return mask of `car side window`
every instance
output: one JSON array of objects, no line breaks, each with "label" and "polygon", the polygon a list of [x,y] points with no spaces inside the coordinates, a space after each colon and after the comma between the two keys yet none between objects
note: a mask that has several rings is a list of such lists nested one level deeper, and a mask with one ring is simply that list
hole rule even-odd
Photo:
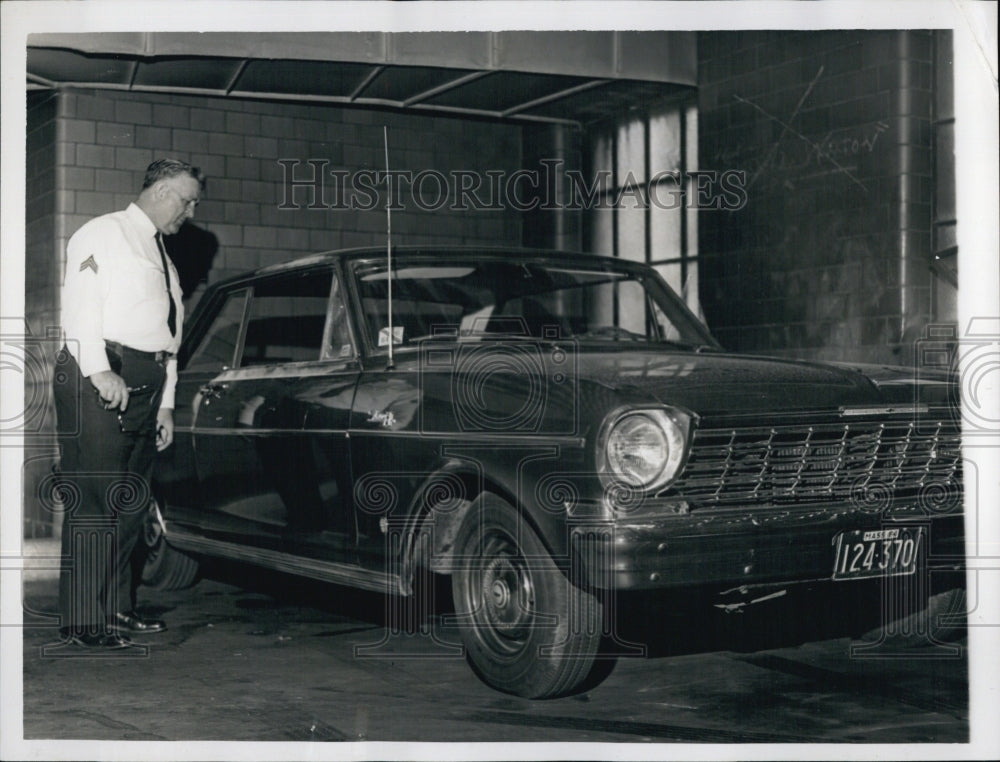
[{"label": "car side window", "polygon": [[250,305],[240,367],[314,361],[320,360],[333,274],[330,268],[277,275],[262,280],[255,285]]},{"label": "car side window", "polygon": [[338,278],[334,275],[331,287],[330,298],[328,336],[323,344],[321,359],[326,360],[344,360],[353,358],[355,354],[355,348],[350,329],[346,299]]},{"label": "car side window", "polygon": [[249,289],[245,288],[229,294],[187,364],[185,369],[189,371],[219,371],[234,367],[240,331],[242,325]]}]

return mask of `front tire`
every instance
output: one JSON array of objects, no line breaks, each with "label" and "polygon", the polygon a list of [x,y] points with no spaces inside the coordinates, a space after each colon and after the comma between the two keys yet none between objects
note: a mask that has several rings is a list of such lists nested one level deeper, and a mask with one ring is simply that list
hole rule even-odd
[{"label": "front tire", "polygon": [[454,603],[469,663],[486,684],[505,692],[529,698],[550,698],[572,692],[586,682],[600,647],[603,606],[595,594],[576,585],[559,570],[533,528],[510,505],[495,495],[486,494],[465,518],[455,541],[456,567],[451,578]]},{"label": "front tire", "polygon": [[198,577],[199,561],[170,546],[164,536],[160,521],[158,504],[152,499],[144,523],[139,552],[143,553],[142,583],[150,588],[165,591],[184,589],[194,584]]}]

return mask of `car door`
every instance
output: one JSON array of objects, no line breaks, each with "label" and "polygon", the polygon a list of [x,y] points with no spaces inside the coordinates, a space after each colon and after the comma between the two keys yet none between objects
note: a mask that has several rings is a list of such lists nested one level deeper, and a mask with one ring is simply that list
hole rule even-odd
[{"label": "car door", "polygon": [[335,272],[330,291],[329,317],[321,360],[312,373],[300,376],[297,398],[304,410],[304,451],[297,454],[309,470],[308,478],[301,481],[316,485],[309,495],[300,497],[285,535],[285,547],[296,555],[319,559],[334,559],[356,564],[357,524],[353,512],[353,487],[349,446],[349,422],[360,371],[357,346],[351,327],[342,281]]},{"label": "car door", "polygon": [[[458,441],[458,437],[443,438],[422,426],[436,427],[437,400],[430,403],[426,396],[427,378],[433,378],[430,387],[450,389],[451,367],[441,370],[425,364],[427,357],[455,356],[454,336],[464,315],[481,307],[459,281],[476,270],[466,262],[453,266],[426,259],[415,264],[404,261],[393,274],[393,325],[389,329],[387,267],[383,262],[361,263],[354,269],[352,285],[357,299],[360,337],[369,352],[358,382],[351,418],[350,446],[353,481],[354,514],[358,530],[358,555],[361,566],[371,572],[395,573],[410,528],[409,514],[412,503],[444,461],[443,446]],[[429,486],[430,496],[441,497],[456,485],[444,480]],[[388,350],[390,334],[395,348],[394,360],[389,363]],[[443,339],[433,339],[441,330]],[[427,419],[421,415],[433,411]]]},{"label": "car door", "polygon": [[237,361],[237,351],[250,290],[245,284],[237,284],[227,289],[207,296],[205,305],[199,307],[199,316],[194,325],[185,325],[186,340],[178,359],[179,370],[175,394],[174,419],[175,428],[173,445],[158,456],[155,475],[159,500],[172,521],[198,529],[204,529],[206,520],[210,518],[203,509],[203,501],[194,452],[194,420],[201,401],[201,390],[218,375],[232,369]]},{"label": "car door", "polygon": [[284,551],[289,536],[322,531],[325,514],[340,497],[324,497],[312,440],[304,429],[305,417],[318,382],[329,370],[328,333],[328,307],[334,279],[331,265],[264,275],[252,284],[238,341],[235,366],[207,380],[198,391],[192,428],[195,458],[205,523],[230,541]]}]

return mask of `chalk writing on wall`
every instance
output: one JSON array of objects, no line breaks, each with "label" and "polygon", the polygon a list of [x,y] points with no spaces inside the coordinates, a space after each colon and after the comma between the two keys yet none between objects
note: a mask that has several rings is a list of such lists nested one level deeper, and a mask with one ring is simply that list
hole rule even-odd
[{"label": "chalk writing on wall", "polygon": [[752,184],[764,186],[775,184],[787,185],[791,181],[841,174],[863,187],[867,187],[857,176],[858,165],[855,160],[875,152],[883,135],[891,128],[886,121],[879,121],[872,125],[840,131],[830,131],[816,139],[799,136],[793,141],[786,141],[775,150],[775,144],[754,145],[741,142],[720,148],[710,156],[710,166],[739,168],[747,172]]}]

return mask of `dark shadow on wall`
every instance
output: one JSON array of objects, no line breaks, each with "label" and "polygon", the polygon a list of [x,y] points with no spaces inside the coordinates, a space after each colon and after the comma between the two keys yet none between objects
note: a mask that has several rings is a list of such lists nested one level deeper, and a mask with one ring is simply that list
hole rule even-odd
[{"label": "dark shadow on wall", "polygon": [[184,299],[188,298],[200,284],[206,282],[220,245],[215,234],[187,222],[181,228],[178,233],[164,238],[166,249],[178,272]]}]

